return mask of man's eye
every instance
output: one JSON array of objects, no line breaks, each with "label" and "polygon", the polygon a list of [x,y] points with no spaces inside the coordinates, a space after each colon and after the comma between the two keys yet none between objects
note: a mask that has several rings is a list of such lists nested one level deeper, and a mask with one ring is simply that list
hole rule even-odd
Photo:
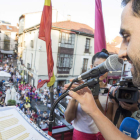
[{"label": "man's eye", "polygon": [[123,37],[124,41],[129,41],[129,35],[128,34],[124,34]]}]

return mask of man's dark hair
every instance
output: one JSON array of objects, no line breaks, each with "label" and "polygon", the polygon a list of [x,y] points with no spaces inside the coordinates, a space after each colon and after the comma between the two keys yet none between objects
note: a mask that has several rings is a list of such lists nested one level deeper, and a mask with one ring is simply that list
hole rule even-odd
[{"label": "man's dark hair", "polygon": [[134,14],[138,15],[139,17],[140,15],[140,0],[126,0],[122,0],[122,6],[126,6],[130,1],[132,1],[132,7]]}]

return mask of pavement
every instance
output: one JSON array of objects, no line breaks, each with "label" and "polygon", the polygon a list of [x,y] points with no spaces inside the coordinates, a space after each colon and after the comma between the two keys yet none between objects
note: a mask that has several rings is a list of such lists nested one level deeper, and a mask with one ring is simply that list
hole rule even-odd
[{"label": "pavement", "polygon": [[37,101],[37,102],[34,100],[32,100],[31,105],[33,108],[37,108],[36,109],[41,111],[42,112],[46,111],[49,115],[50,112],[50,109],[46,106],[48,105],[44,105],[41,101]]}]

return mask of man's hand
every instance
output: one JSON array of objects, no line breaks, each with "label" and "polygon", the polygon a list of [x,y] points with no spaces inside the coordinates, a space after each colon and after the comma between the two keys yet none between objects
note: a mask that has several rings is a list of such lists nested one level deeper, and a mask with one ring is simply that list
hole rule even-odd
[{"label": "man's hand", "polygon": [[128,104],[124,102],[120,102],[121,107],[124,109],[131,111],[132,113],[138,110],[138,108],[137,103],[132,104]]},{"label": "man's hand", "polygon": [[[81,107],[83,110],[84,111],[91,116],[91,112],[92,113],[98,110],[99,110],[95,102],[94,98],[90,89],[86,87],[87,88],[84,88],[76,92],[70,91],[69,94],[72,98],[76,99],[81,105]],[[76,87],[84,83],[85,82],[81,81],[78,83],[74,83],[71,88],[71,90]],[[64,89],[67,89],[68,88],[70,84],[66,84],[64,87]],[[70,81],[72,81],[71,79]]]},{"label": "man's hand", "polygon": [[84,111],[91,116],[92,113],[98,110],[98,108],[94,100],[94,98],[91,92],[88,88],[84,88],[82,92],[81,91],[80,89],[80,94],[77,93],[72,91],[69,92],[69,95],[78,101],[81,105],[82,110]]}]

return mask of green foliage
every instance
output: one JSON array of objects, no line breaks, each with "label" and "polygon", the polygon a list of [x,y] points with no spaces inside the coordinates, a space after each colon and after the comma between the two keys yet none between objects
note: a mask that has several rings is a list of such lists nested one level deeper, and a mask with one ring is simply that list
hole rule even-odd
[{"label": "green foliage", "polygon": [[8,100],[8,106],[15,106],[16,105],[16,101],[14,100]]}]

